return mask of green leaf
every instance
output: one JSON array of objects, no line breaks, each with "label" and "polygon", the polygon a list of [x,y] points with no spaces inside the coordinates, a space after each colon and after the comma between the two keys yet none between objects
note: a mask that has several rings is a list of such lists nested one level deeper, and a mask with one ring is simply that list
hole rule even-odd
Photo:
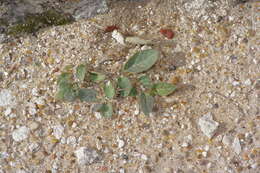
[{"label": "green leaf", "polygon": [[152,82],[148,76],[146,75],[142,75],[144,76],[139,77],[139,81],[144,87],[150,89],[148,88],[152,88]]},{"label": "green leaf", "polygon": [[103,90],[104,88],[104,92],[107,98],[112,99],[115,95],[115,89],[111,81],[108,81],[104,86]]},{"label": "green leaf", "polygon": [[121,96],[124,97],[128,96],[130,94],[132,87],[131,80],[130,82],[129,78],[125,77],[119,77],[118,80],[118,87],[120,88],[120,92],[119,90]]},{"label": "green leaf", "polygon": [[104,103],[102,104],[97,106],[96,108],[98,112],[100,112],[103,117],[112,117],[113,113],[113,108],[111,103]]},{"label": "green leaf", "polygon": [[149,50],[144,50],[140,52],[137,53],[131,57],[125,65],[124,67],[124,71],[134,73],[139,73],[147,70],[153,66],[156,62],[159,57],[159,53],[157,50],[151,49]]},{"label": "green leaf", "polygon": [[85,77],[86,73],[86,66],[83,64],[79,65],[76,69],[76,77],[81,81],[83,81]]},{"label": "green leaf", "polygon": [[83,88],[79,90],[78,96],[81,101],[92,102],[98,101],[97,100],[97,94],[96,90],[92,89]]},{"label": "green leaf", "polygon": [[141,110],[145,115],[149,115],[153,110],[154,104],[154,98],[150,95],[146,93],[141,93],[139,97],[139,103]]},{"label": "green leaf", "polygon": [[175,91],[176,87],[172,84],[160,82],[160,83],[155,84],[153,87],[154,91],[155,89],[156,94],[160,95],[161,96],[166,96],[170,94],[174,91]]},{"label": "green leaf", "polygon": [[129,96],[133,96],[133,97],[137,96],[138,92],[136,88],[134,87],[133,87],[130,92],[129,95]]},{"label": "green leaf", "polygon": [[77,99],[78,95],[78,88],[74,85],[70,83],[63,82],[59,87],[58,93],[57,93],[56,97],[58,100],[71,101],[69,102],[74,101]]},{"label": "green leaf", "polygon": [[106,79],[105,78],[106,76],[104,74],[96,72],[90,72],[90,80],[93,82],[97,82],[97,83],[102,81]]},{"label": "green leaf", "polygon": [[58,78],[57,82],[58,86],[59,86],[64,83],[70,83],[72,78],[72,74],[70,73],[65,72],[61,74]]}]

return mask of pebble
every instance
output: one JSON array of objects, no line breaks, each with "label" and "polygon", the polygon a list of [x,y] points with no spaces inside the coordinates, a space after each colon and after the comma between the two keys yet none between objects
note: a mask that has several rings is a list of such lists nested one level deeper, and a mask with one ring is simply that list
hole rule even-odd
[{"label": "pebble", "polygon": [[125,173],[125,170],[122,168],[120,168],[119,173]]},{"label": "pebble", "polygon": [[212,138],[214,135],[219,125],[219,123],[213,120],[213,118],[211,114],[212,113],[209,113],[203,116],[199,119],[198,124],[199,125],[201,130],[204,134],[205,135],[209,138]]},{"label": "pebble", "polygon": [[148,159],[148,157],[144,154],[142,154],[141,157],[141,159],[147,161]]},{"label": "pebble", "polygon": [[250,79],[247,79],[244,83],[245,85],[250,86],[252,83]]},{"label": "pebble", "polygon": [[183,147],[188,147],[190,145],[186,142],[185,142],[180,146]]},{"label": "pebble", "polygon": [[30,115],[35,115],[37,112],[36,105],[33,103],[28,103],[28,111]]},{"label": "pebble", "polygon": [[23,126],[19,128],[14,130],[12,133],[12,137],[14,141],[19,142],[25,140],[27,138],[28,138],[29,133],[29,129],[25,126]]},{"label": "pebble", "polygon": [[77,144],[77,140],[75,136],[69,136],[66,141],[67,143],[68,144],[74,146]]},{"label": "pebble", "polygon": [[115,29],[112,33],[112,37],[119,43],[123,45],[125,44],[124,38],[122,34],[116,30]]},{"label": "pebble", "polygon": [[54,135],[56,139],[60,139],[62,136],[64,131],[64,127],[61,125],[57,125],[53,127],[53,135]]},{"label": "pebble", "polygon": [[34,152],[35,152],[41,147],[36,143],[31,143],[28,148],[29,148],[29,151]]},{"label": "pebble", "polygon": [[38,129],[39,125],[37,122],[30,122],[29,124],[29,128],[32,130],[34,130]]},{"label": "pebble", "polygon": [[240,83],[237,81],[233,81],[232,84],[234,86],[238,86]]},{"label": "pebble", "polygon": [[15,98],[12,94],[11,91],[6,89],[2,89],[0,92],[0,106],[3,106],[14,105],[16,101],[15,102]]},{"label": "pebble", "polygon": [[227,146],[231,146],[232,142],[232,136],[228,135],[225,135],[222,140],[222,143]]},{"label": "pebble", "polygon": [[207,151],[203,151],[202,154],[203,157],[207,157]]},{"label": "pebble", "polygon": [[12,113],[12,109],[11,108],[7,108],[4,113],[5,116],[7,116],[11,114]]},{"label": "pebble", "polygon": [[233,142],[232,147],[234,150],[236,154],[240,154],[241,150],[242,150],[239,139],[236,137]]},{"label": "pebble", "polygon": [[117,140],[118,144],[118,148],[123,148],[125,144],[125,142],[123,140],[119,139]]},{"label": "pebble", "polygon": [[83,147],[79,148],[79,149],[75,151],[76,159],[77,157],[77,162],[81,165],[89,165],[94,163],[101,159],[101,156],[96,150],[85,147]]}]

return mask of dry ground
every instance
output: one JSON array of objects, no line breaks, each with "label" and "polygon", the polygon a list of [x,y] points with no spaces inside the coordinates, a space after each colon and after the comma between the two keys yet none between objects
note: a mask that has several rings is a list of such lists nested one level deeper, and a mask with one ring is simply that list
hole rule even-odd
[{"label": "dry ground", "polygon": [[[24,173],[56,172],[109,173],[182,173],[228,173],[257,173],[260,167],[260,130],[259,99],[260,95],[259,40],[259,3],[230,0],[196,0],[192,1],[178,0],[153,0],[146,2],[110,2],[111,10],[106,14],[87,20],[82,20],[70,25],[44,29],[37,33],[37,37],[33,36],[27,36],[19,38],[12,42],[0,45],[0,69],[1,73],[0,94],[0,172],[9,173],[15,172]],[[179,89],[173,94],[164,98],[157,98],[157,110],[150,116],[143,115],[138,109],[137,100],[133,98],[113,100],[116,107],[116,112],[112,119],[103,118],[92,111],[91,104],[79,102],[67,103],[55,100],[56,86],[57,77],[65,66],[71,64],[75,66],[83,62],[91,63],[93,68],[112,75],[118,75],[123,63],[142,46],[128,44],[121,45],[111,37],[111,33],[104,33],[103,29],[109,25],[119,25],[119,32],[125,35],[132,35],[152,39],[161,43],[151,47],[161,50],[162,54],[160,61],[148,72],[152,79],[175,83]],[[79,165],[74,152],[81,147],[92,148],[100,153],[100,160],[89,165]],[[210,112],[219,126],[214,136],[210,139],[202,132],[198,124],[199,118]],[[176,34],[171,42],[159,33],[160,28],[170,28]],[[106,59],[109,63],[104,64]]]}]

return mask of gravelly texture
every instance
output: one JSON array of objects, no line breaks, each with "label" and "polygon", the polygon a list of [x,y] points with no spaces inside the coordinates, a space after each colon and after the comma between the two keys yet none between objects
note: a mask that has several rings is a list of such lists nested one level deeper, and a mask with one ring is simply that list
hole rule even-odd
[{"label": "gravelly texture", "polygon": [[[119,172],[136,173],[177,173],[182,172],[186,173],[199,172],[222,173],[230,172],[255,173],[259,170],[260,147],[259,112],[260,82],[259,75],[260,71],[259,64],[259,28],[257,6],[256,2],[243,3],[233,0],[222,1],[218,0],[213,1],[201,0],[192,1],[176,0],[155,0],[140,2],[111,2],[111,10],[106,14],[87,20],[81,20],[73,24],[43,29],[36,33],[37,37],[30,35],[20,38],[8,43],[0,44],[0,82],[1,91],[8,90],[15,99],[15,106],[2,104],[0,108],[0,172],[90,172],[100,173],[104,172],[115,173]],[[56,80],[64,67],[70,64],[75,66],[83,62],[91,64],[93,69],[107,73],[112,77],[118,76],[124,62],[137,51],[149,47],[130,44],[122,45],[112,38],[112,33],[105,33],[104,29],[110,25],[117,25],[122,36],[131,35],[153,40],[156,44],[150,46],[162,51],[162,57],[148,73],[152,79],[175,83],[178,88],[176,92],[167,97],[156,98],[156,111],[150,116],[145,116],[139,111],[136,98],[115,99],[114,103],[116,107],[115,115],[111,118],[103,118],[93,112],[93,105],[89,103],[76,102],[68,103],[55,100],[56,86]],[[203,133],[198,125],[199,118],[210,112],[219,126],[210,140]],[[75,152],[82,147],[96,151],[103,157],[91,164],[79,164]],[[159,33],[161,28],[168,28],[174,31],[175,35],[173,40],[169,40]],[[16,130],[25,127],[30,131],[23,132],[23,140],[14,140],[12,136]]]}]

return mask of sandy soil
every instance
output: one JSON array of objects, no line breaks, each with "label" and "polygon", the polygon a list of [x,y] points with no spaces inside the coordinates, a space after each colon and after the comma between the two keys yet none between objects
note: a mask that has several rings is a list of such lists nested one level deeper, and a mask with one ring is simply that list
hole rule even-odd
[{"label": "sandy soil", "polygon": [[[109,13],[87,20],[82,20],[69,25],[49,28],[39,31],[36,36],[26,36],[9,43],[0,44],[0,113],[0,172],[7,173],[73,172],[92,173],[183,173],[257,173],[260,167],[260,130],[259,99],[260,95],[259,36],[259,3],[234,0],[196,0],[192,1],[180,0],[154,0],[142,2],[111,2]],[[130,35],[152,40],[157,43],[151,47],[161,51],[161,59],[148,73],[152,79],[174,83],[179,88],[171,96],[156,98],[156,111],[148,117],[140,113],[136,98],[119,98],[114,100],[115,114],[112,118],[103,118],[92,110],[93,104],[78,101],[70,103],[55,100],[57,78],[66,65],[76,66],[84,61],[90,63],[92,68],[113,76],[120,75],[120,70],[128,58],[145,47],[126,43],[122,45],[112,38],[111,33],[104,33],[104,29],[110,25],[116,25],[124,36]],[[216,123],[217,127],[212,138],[207,137],[199,124],[201,117],[208,114],[212,115],[213,120],[209,120],[209,125]],[[168,28],[174,31],[175,35],[171,41],[158,32],[162,28]]]}]

